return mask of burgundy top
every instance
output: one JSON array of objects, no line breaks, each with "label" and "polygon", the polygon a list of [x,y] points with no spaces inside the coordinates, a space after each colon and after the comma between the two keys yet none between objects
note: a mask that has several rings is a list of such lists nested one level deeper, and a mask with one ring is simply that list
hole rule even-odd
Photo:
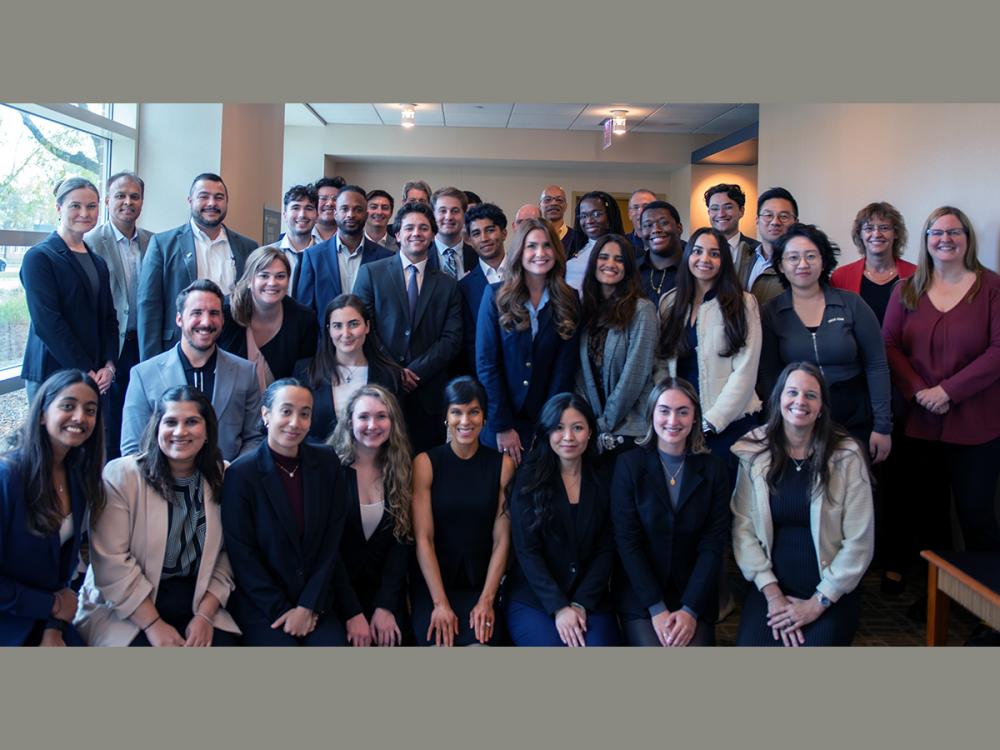
[{"label": "burgundy top", "polygon": [[[304,535],[305,518],[304,513],[304,498],[303,479],[301,470],[301,457],[289,458],[278,454],[271,449],[271,456],[276,465],[276,470],[290,505],[300,537]],[[293,472],[294,476],[290,477],[288,472]]]},{"label": "burgundy top", "polygon": [[[984,268],[979,290],[971,302],[963,300],[946,313],[939,312],[924,293],[915,311],[906,310],[900,299],[900,284],[893,290],[883,325],[883,334],[893,383],[908,403],[904,432],[910,437],[966,445],[982,444],[1000,436],[1000,276]],[[950,397],[950,408],[944,415],[936,415],[916,404],[913,397],[918,390],[940,385]]]}]

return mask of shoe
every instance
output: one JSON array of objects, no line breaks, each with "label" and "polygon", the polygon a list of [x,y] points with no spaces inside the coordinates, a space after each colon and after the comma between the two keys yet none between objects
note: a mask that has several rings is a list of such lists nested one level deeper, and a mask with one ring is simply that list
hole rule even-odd
[{"label": "shoe", "polygon": [[898,596],[903,593],[906,587],[906,582],[902,575],[894,571],[883,571],[880,583],[880,591],[883,595],[893,597]]},{"label": "shoe", "polygon": [[926,595],[922,595],[914,602],[909,606],[906,612],[906,616],[911,620],[918,623],[926,623],[928,601]]},{"label": "shoe", "polygon": [[1000,646],[1000,632],[991,628],[984,623],[980,622],[966,640],[963,645],[969,647],[995,647]]}]

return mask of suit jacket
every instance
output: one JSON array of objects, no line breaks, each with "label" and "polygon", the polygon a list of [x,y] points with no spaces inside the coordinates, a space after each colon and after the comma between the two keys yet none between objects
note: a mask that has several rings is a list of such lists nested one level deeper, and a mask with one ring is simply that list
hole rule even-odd
[{"label": "suit jacket", "polygon": [[588,239],[584,233],[566,224],[567,232],[561,240],[567,257],[576,249],[587,243]]},{"label": "suit jacket", "polygon": [[[97,255],[104,259],[109,269],[112,298],[118,321],[119,339],[119,352],[121,352],[127,331],[127,322],[130,311],[129,306],[127,283],[127,271],[123,264],[118,250],[113,226],[110,222],[100,225],[83,236],[85,240]],[[140,256],[139,272],[141,273],[141,261],[145,256],[149,242],[153,235],[149,230],[137,228],[138,241]],[[138,287],[139,281],[138,274],[133,283]]]},{"label": "suit jacket", "polygon": [[575,523],[561,479],[557,478],[551,500],[553,517],[546,527],[530,529],[531,508],[521,490],[524,479],[524,469],[518,472],[510,499],[511,528],[514,558],[510,570],[509,599],[546,611],[551,615],[574,602],[583,606],[588,611],[610,610],[609,580],[611,576],[615,552],[610,512],[610,493],[608,482],[593,469],[585,464],[581,481],[581,494]]},{"label": "suit jacket", "polygon": [[373,311],[376,332],[386,355],[400,366],[411,369],[421,380],[414,394],[426,412],[435,413],[443,411],[443,390],[448,378],[448,367],[460,350],[462,339],[461,295],[456,281],[445,272],[432,268],[430,261],[425,265],[423,282],[419,293],[414,321],[410,320],[408,301],[400,256],[393,256],[361,267],[355,285],[355,292]]},{"label": "suit jacket", "polygon": [[287,611],[299,605],[322,615],[342,599],[346,579],[339,563],[339,553],[348,509],[341,466],[332,448],[304,443],[299,447],[303,480],[304,533],[301,537],[268,445],[264,442],[257,450],[238,459],[226,471],[223,489],[222,518],[226,547],[231,559],[236,582],[231,608],[238,622],[271,623]]},{"label": "suit jacket", "polygon": [[[478,255],[473,247],[468,243],[463,242],[462,249],[463,278],[471,272],[478,264]],[[428,266],[440,271],[441,267],[440,255],[438,251],[436,242],[432,241],[428,251]]]},{"label": "suit jacket", "polygon": [[67,464],[67,478],[69,482],[74,533],[67,545],[60,545],[58,532],[39,537],[30,531],[27,524],[27,510],[19,455],[15,452],[0,458],[0,646],[19,646],[25,643],[32,630],[40,620],[54,626],[60,622],[50,616],[56,592],[68,586],[77,566],[81,535],[85,521],[86,501],[82,480],[72,461]]},{"label": "suit jacket", "polygon": [[[241,454],[252,450],[263,438],[257,426],[260,415],[261,394],[253,364],[219,349],[217,355],[214,390],[211,401],[218,419],[219,447],[224,459],[231,461]],[[133,367],[124,403],[121,448],[122,456],[137,453],[141,436],[158,400],[167,389],[187,383],[177,346]]]},{"label": "suit jacket", "polygon": [[459,288],[463,297],[463,334],[462,355],[471,374],[475,375],[476,369],[476,359],[475,346],[478,315],[481,301],[488,284],[486,277],[478,261],[469,272],[459,282]]},{"label": "suit jacket", "polygon": [[[74,623],[89,646],[128,646],[139,632],[139,627],[128,619],[148,597],[155,601],[160,582],[167,544],[169,500],[146,482],[134,455],[110,461],[103,470],[107,505],[90,529],[90,564],[79,598],[79,609]],[[225,607],[233,588],[232,571],[223,544],[220,503],[203,480],[202,493],[205,515],[205,539],[196,576],[192,613],[196,610],[207,592],[213,594],[222,605],[213,619],[215,627],[238,635],[240,631]]]},{"label": "suit jacket", "polygon": [[[138,328],[141,360],[146,360],[169,349],[179,341],[180,333],[176,323],[176,296],[198,277],[194,235],[189,221],[180,226],[153,236],[143,260],[137,299],[139,307]],[[225,227],[235,265],[236,279],[242,275],[247,257],[258,247],[258,243]]]},{"label": "suit jacket", "polygon": [[[330,239],[316,244],[305,251],[298,266],[295,287],[295,299],[315,312],[320,328],[322,328],[325,309],[331,300],[348,290],[343,290],[337,252],[336,235]],[[395,256],[392,252],[384,247],[365,238],[361,251],[361,265],[363,266],[374,261]],[[355,277],[355,287],[359,277]]]},{"label": "suit jacket", "polygon": [[[282,301],[283,320],[278,332],[260,349],[275,379],[292,376],[298,362],[309,359],[315,355],[319,333],[313,311],[286,295]],[[242,358],[247,358],[247,329],[235,322],[232,316],[229,298],[223,305],[224,325],[218,340],[218,347]]]},{"label": "suit jacket", "polygon": [[655,444],[626,452],[617,459],[612,485],[612,512],[616,545],[626,575],[616,578],[618,611],[633,617],[648,618],[650,607],[662,602],[671,610],[686,606],[707,622],[714,622],[718,611],[717,582],[730,525],[728,472],[724,461],[709,453],[687,454],[676,511],[671,502],[663,469]]},{"label": "suit jacket", "polygon": [[739,261],[737,265],[737,274],[739,278],[741,287],[753,295],[761,308],[772,299],[780,295],[784,290],[779,277],[777,269],[770,265],[755,279],[752,288],[747,288],[748,281],[756,259],[756,249],[762,243],[744,244],[741,240]]},{"label": "suit jacket", "polygon": [[25,291],[30,323],[24,354],[21,378],[41,382],[60,369],[74,368],[86,371],[99,369],[108,361],[117,362],[119,331],[112,298],[108,267],[102,258],[89,251],[98,275],[98,294],[94,296],[89,279],[74,254],[58,234],[54,232],[24,255],[20,272],[20,279]]}]

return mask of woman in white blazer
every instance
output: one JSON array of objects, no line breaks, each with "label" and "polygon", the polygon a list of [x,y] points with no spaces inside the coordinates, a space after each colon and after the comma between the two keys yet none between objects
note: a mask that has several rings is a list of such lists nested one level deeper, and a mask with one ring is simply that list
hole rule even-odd
[{"label": "woman in white blazer", "polygon": [[90,646],[206,646],[237,645],[239,629],[224,607],[233,588],[231,568],[224,549],[219,501],[223,466],[217,443],[218,430],[213,406],[200,390],[185,385],[168,389],[157,403],[142,438],[140,454],[111,461],[103,471],[107,505],[90,523],[90,565],[79,599],[76,627]]},{"label": "woman in white blazer", "polygon": [[792,363],[783,370],[768,403],[768,423],[736,443],[732,450],[741,460],[737,484],[732,500],[734,554],[744,577],[755,585],[745,599],[736,645],[757,646],[850,645],[858,626],[861,606],[859,585],[872,559],[874,550],[873,502],[866,454],[861,445],[831,419],[828,390],[818,368],[810,363]]}]

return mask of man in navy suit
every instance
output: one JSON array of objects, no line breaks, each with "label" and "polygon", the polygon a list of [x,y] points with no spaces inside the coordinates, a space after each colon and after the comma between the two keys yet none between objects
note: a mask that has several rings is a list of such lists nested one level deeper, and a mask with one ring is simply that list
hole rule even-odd
[{"label": "man in navy suit", "polygon": [[317,243],[323,242],[332,239],[337,232],[336,217],[336,203],[340,190],[347,184],[342,176],[320,177],[312,186],[317,194],[317,221],[312,231]]},{"label": "man in navy suit", "polygon": [[318,197],[315,189],[310,185],[294,185],[287,190],[283,197],[282,217],[285,223],[286,231],[278,241],[268,246],[281,250],[288,260],[291,267],[292,273],[287,293],[294,297],[295,283],[298,277],[302,258],[306,250],[319,242],[313,232],[317,219],[317,211]]},{"label": "man in navy suit", "polygon": [[463,354],[470,373],[475,374],[476,370],[475,336],[480,304],[487,285],[502,282],[502,265],[505,259],[504,243],[507,235],[507,218],[499,207],[490,203],[483,203],[469,210],[466,215],[466,231],[478,257],[477,262],[458,284],[463,297]]},{"label": "man in navy suit", "polygon": [[363,265],[379,259],[391,257],[393,253],[386,248],[365,238],[364,233],[367,217],[367,197],[363,188],[355,185],[347,185],[340,189],[336,202],[336,216],[337,233],[331,238],[308,249],[302,259],[298,276],[295,295],[296,300],[314,310],[321,327],[324,323],[323,316],[327,304],[340,294],[352,292],[359,270]]},{"label": "man in navy suit", "polygon": [[197,175],[191,186],[187,200],[191,213],[190,221],[174,229],[154,235],[143,259],[138,292],[138,326],[140,358],[146,360],[176,345],[179,339],[179,331],[174,322],[177,313],[175,302],[177,295],[196,279],[212,279],[227,295],[243,272],[246,259],[260,243],[236,233],[223,225],[228,210],[228,191],[220,176],[210,173]]},{"label": "man in navy suit", "polygon": [[459,352],[462,342],[462,298],[456,280],[443,271],[432,267],[428,257],[437,228],[432,209],[423,203],[409,202],[398,210],[394,226],[400,247],[400,254],[362,266],[355,287],[355,292],[374,313],[374,329],[385,353],[402,368],[401,379],[404,394],[401,402],[414,453],[418,453],[445,442],[443,389],[447,382],[449,365]]},{"label": "man in navy suit", "polygon": [[432,197],[432,205],[438,229],[428,259],[432,267],[439,268],[458,281],[474,267],[477,257],[475,249],[463,240],[463,230],[465,226],[465,212],[469,206],[465,192],[453,187],[444,187],[435,191]]}]

